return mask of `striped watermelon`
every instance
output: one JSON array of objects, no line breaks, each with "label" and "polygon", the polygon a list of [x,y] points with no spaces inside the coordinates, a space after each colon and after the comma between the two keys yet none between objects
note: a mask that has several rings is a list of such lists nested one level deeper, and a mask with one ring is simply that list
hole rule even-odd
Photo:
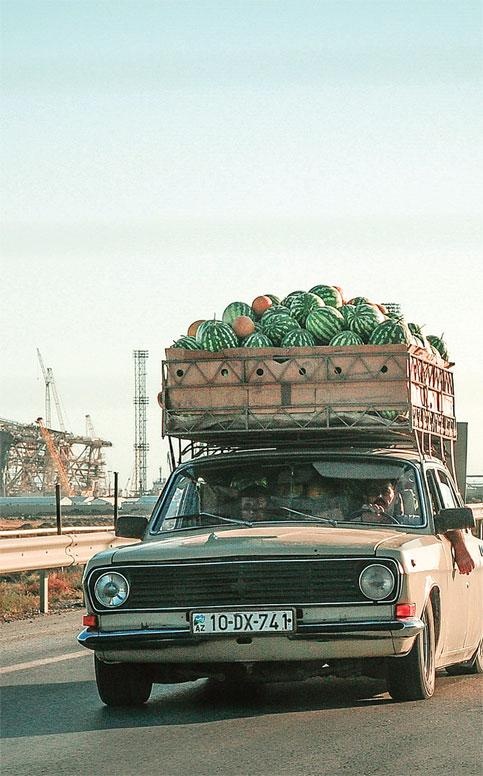
[{"label": "striped watermelon", "polygon": [[255,320],[255,315],[250,305],[243,302],[231,302],[225,309],[222,316],[222,321],[227,324],[231,324],[235,318],[242,316],[247,316]]},{"label": "striped watermelon", "polygon": [[310,293],[316,294],[318,296],[324,301],[325,305],[332,306],[338,308],[343,306],[342,296],[339,290],[335,286],[321,285],[316,285],[310,289]]},{"label": "striped watermelon", "polygon": [[281,347],[308,347],[316,345],[316,340],[313,334],[304,329],[293,329],[285,335],[281,343]]},{"label": "striped watermelon", "polygon": [[335,335],[330,341],[329,344],[331,346],[341,346],[360,345],[364,344],[362,338],[354,332],[344,330]]},{"label": "striped watermelon", "polygon": [[374,328],[369,339],[369,344],[379,345],[388,344],[411,344],[411,333],[406,323],[402,321],[396,321],[392,319],[387,319]]},{"label": "striped watermelon", "polygon": [[356,306],[355,314],[349,322],[349,326],[350,330],[357,334],[362,338],[364,342],[368,341],[371,334],[375,328],[385,320],[385,316],[375,305],[363,303],[361,303]]},{"label": "striped watermelon", "polygon": [[447,346],[445,342],[442,337],[438,337],[434,335],[428,335],[427,339],[431,346],[436,349],[436,350],[446,362],[449,360]]},{"label": "striped watermelon", "polygon": [[356,310],[357,310],[356,306],[348,303],[343,305],[340,309],[340,311],[343,316],[345,324],[345,328],[348,329],[350,328],[350,323],[356,314]]},{"label": "striped watermelon", "polygon": [[328,344],[332,338],[344,328],[344,319],[341,313],[335,307],[325,306],[311,312],[307,317],[306,324],[306,329],[314,335],[318,343],[323,344]]},{"label": "striped watermelon", "polygon": [[356,306],[362,304],[371,304],[371,301],[366,297],[362,296],[358,296],[349,300],[348,303],[349,304]]},{"label": "striped watermelon", "polygon": [[266,348],[273,347],[273,344],[269,337],[262,333],[258,331],[256,331],[242,341],[242,347],[261,348]]},{"label": "striped watermelon", "polygon": [[287,304],[291,298],[300,294],[306,293],[305,291],[301,290],[297,290],[292,292],[291,292],[281,301],[281,305],[286,306],[290,306]]},{"label": "striped watermelon", "polygon": [[202,349],[215,352],[228,348],[238,347],[238,339],[231,326],[223,322],[215,320],[207,320],[199,326],[196,335],[196,339]]},{"label": "striped watermelon", "polygon": [[293,318],[302,326],[304,325],[308,314],[314,310],[324,306],[323,300],[315,294],[304,292],[293,294],[286,300],[286,306],[288,307]]},{"label": "striped watermelon", "polygon": [[290,312],[289,308],[283,305],[274,305],[267,309],[258,322],[259,325],[263,326],[263,323],[267,321],[272,315],[285,314],[290,316]]},{"label": "striped watermelon", "polygon": [[272,294],[264,294],[264,296],[266,296],[271,300],[273,305],[280,305],[281,303],[281,301],[279,297]]},{"label": "striped watermelon", "polygon": [[262,317],[261,322],[262,331],[271,341],[274,345],[279,346],[287,333],[294,329],[300,329],[300,327],[296,320],[286,313],[282,313],[278,315],[273,314],[267,317],[266,314]]},{"label": "striped watermelon", "polygon": [[197,341],[195,337],[187,335],[181,337],[177,340],[170,346],[173,348],[182,348],[192,350],[197,350],[202,349],[200,345]]}]

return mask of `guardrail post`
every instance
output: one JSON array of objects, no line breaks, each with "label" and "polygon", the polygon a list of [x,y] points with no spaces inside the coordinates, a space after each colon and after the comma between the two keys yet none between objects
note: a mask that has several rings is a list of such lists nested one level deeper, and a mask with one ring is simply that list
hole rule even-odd
[{"label": "guardrail post", "polygon": [[60,502],[61,500],[60,489],[60,485],[58,482],[55,486],[56,511],[57,534],[62,535],[62,525],[61,506]]},{"label": "guardrail post", "polygon": [[39,572],[39,583],[40,605],[40,613],[48,613],[49,609],[48,590],[49,572],[45,569],[41,569]]},{"label": "guardrail post", "polygon": [[118,472],[114,472],[114,509],[114,530],[115,530],[118,517]]}]

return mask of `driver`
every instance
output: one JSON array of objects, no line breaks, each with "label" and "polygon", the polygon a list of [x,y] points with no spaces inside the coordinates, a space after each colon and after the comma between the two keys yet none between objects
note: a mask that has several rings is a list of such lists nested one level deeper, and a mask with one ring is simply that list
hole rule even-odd
[{"label": "driver", "polygon": [[400,494],[396,492],[396,485],[394,481],[388,480],[386,481],[374,481],[367,484],[365,491],[364,498],[364,502],[361,508],[361,519],[364,522],[379,523],[393,523],[397,522],[397,517],[403,513]]},{"label": "driver", "polygon": [[241,495],[241,506],[240,513],[241,519],[251,522],[259,520],[265,520],[268,503],[268,495],[263,487],[254,485],[244,489]]}]

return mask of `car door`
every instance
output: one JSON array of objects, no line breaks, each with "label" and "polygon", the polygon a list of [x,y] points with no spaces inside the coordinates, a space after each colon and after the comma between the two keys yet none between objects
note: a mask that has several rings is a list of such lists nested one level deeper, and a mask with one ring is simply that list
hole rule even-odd
[{"label": "car door", "polygon": [[[460,574],[455,562],[453,550],[451,543],[445,535],[438,535],[441,545],[442,555],[441,559],[443,575],[443,586],[441,590],[441,616],[443,623],[443,652],[447,654],[455,653],[463,649],[466,644],[469,613],[470,586],[468,576]],[[435,466],[427,469],[426,476],[433,515],[437,514],[441,509],[459,506],[458,500],[444,471]]]}]

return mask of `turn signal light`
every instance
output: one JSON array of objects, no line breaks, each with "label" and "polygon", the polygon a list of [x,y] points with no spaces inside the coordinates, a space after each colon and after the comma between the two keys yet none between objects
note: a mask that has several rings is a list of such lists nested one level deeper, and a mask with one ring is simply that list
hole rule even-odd
[{"label": "turn signal light", "polygon": [[96,628],[97,628],[98,624],[98,622],[97,615],[91,614],[85,614],[84,616],[83,614],[82,622],[85,627]]},{"label": "turn signal light", "polygon": [[400,603],[402,604],[397,604],[395,608],[395,612],[396,618],[401,618],[414,617],[416,614],[416,603]]}]

